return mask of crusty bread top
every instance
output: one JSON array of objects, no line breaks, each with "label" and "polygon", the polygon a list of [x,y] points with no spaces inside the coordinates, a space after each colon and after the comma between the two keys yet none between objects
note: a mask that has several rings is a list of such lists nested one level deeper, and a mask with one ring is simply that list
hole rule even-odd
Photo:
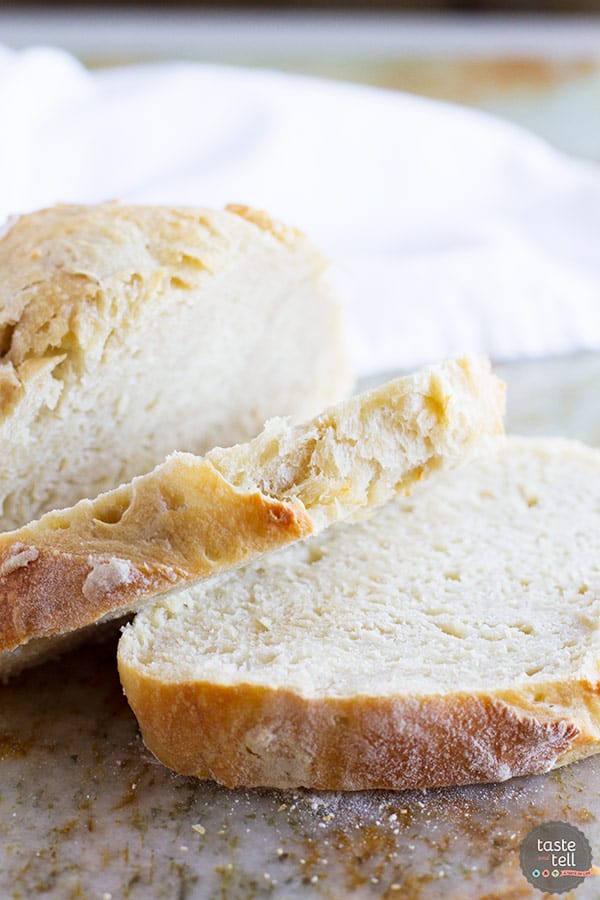
[{"label": "crusty bread top", "polygon": [[[303,425],[268,424],[263,435],[246,445],[213,451],[203,458],[177,453],[149,474],[115,490],[62,511],[49,513],[34,523],[0,537],[0,650],[11,650],[33,639],[68,632],[140,604],[150,597],[242,563],[259,554],[281,546],[410,489],[413,483],[440,466],[458,464],[501,432],[504,392],[485,360],[452,361],[397,380],[338,405]],[[11,660],[2,659],[0,669],[6,672]]]},{"label": "crusty bread top", "polygon": [[[204,274],[215,269],[229,248],[231,215],[262,230],[280,243],[308,245],[301,233],[272,221],[267,214],[232,204],[225,212],[204,209],[133,206],[112,202],[89,206],[60,205],[12,219],[0,236],[0,410],[0,416],[7,417],[28,386],[49,372],[64,375],[66,370],[88,366],[100,359],[109,340],[120,332],[126,320],[130,328],[144,303],[165,292],[197,286]],[[313,250],[314,257],[324,269],[325,261]],[[236,240],[244,241],[244,230],[241,226]]]},{"label": "crusty bread top", "polygon": [[418,486],[409,499],[394,499],[366,522],[337,525],[282,552],[150,604],[124,632],[118,650],[122,682],[147,743],[162,761],[181,773],[215,778],[228,786],[316,787],[325,789],[412,788],[495,780],[541,771],[600,750],[600,452],[569,441],[514,439],[457,471],[443,473]]},{"label": "crusty bread top", "polygon": [[[90,206],[61,205],[13,218],[0,235],[0,269],[3,275],[0,285],[0,354],[17,368],[25,360],[63,354],[74,365],[80,353],[100,354],[112,331],[117,330],[120,316],[135,316],[136,285],[153,280],[172,288],[195,285],[206,271],[210,272],[228,247],[224,234],[233,214],[290,246],[307,242],[302,232],[271,220],[267,213],[232,203],[223,211],[189,207],[133,206],[114,201]],[[314,250],[322,269],[327,264]],[[236,238],[244,240],[242,227]]]},{"label": "crusty bread top", "polygon": [[330,408],[309,423],[291,428],[284,419],[272,419],[257,437],[247,444],[229,448],[213,450],[206,456],[232,485],[247,490],[257,487],[268,496],[298,500],[310,512],[315,531],[344,518],[364,515],[364,511],[385,503],[393,494],[405,492],[431,470],[468,457],[474,451],[480,453],[489,439],[502,433],[505,396],[503,385],[491,375],[488,360],[461,358],[387,383]]}]

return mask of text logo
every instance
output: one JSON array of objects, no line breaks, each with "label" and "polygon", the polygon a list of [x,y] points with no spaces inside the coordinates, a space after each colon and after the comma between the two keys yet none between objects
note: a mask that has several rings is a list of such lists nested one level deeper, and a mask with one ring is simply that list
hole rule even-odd
[{"label": "text logo", "polygon": [[584,879],[592,873],[592,857],[590,845],[582,831],[569,823],[553,821],[544,823],[533,829],[522,842],[520,852],[520,861],[522,872],[529,883],[542,892],[561,893],[572,890],[582,883]]}]

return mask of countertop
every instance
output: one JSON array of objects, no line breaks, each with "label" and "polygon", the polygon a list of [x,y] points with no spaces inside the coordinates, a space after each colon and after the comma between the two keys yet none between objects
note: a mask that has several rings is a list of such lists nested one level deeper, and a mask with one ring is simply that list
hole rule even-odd
[{"label": "countertop", "polygon": [[[544,776],[516,779],[502,784],[425,792],[340,794],[311,792],[231,791],[171,774],[153,759],[141,742],[134,718],[121,692],[115,665],[115,635],[48,664],[30,671],[0,689],[0,896],[8,898],[173,898],[210,898],[381,897],[509,900],[541,895],[527,884],[519,869],[519,843],[533,826],[547,820],[565,820],[585,831],[598,864],[600,856],[600,755]],[[600,359],[599,355],[502,366],[513,399],[508,422],[518,431],[563,433],[600,443]],[[577,900],[600,897],[600,884],[593,877],[574,892]]]}]

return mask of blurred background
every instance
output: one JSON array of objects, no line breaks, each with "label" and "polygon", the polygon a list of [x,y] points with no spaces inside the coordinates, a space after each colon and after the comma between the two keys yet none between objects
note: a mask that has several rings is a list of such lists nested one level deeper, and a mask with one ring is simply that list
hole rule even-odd
[{"label": "blurred background", "polygon": [[588,159],[600,160],[600,16],[600,0],[440,0],[436,3],[420,3],[407,0],[373,0],[369,5],[352,0],[338,0],[325,4],[316,0],[249,0],[245,3],[157,2],[124,5],[116,0],[99,5],[64,1],[60,6],[40,0],[36,4],[5,3],[0,5],[0,43],[16,49],[39,43],[62,47],[93,68],[125,63],[172,59],[215,62],[291,71],[380,86],[462,103],[504,116],[535,131],[559,148]]},{"label": "blurred background", "polygon": [[[600,0],[469,0],[419,4],[408,0],[271,2],[223,3],[53,4],[38,0],[37,4],[0,3],[0,213],[23,211],[63,200],[88,202],[115,196],[133,202],[222,204],[236,198],[303,228],[334,262],[336,283],[347,310],[356,371],[364,375],[410,367],[464,350],[489,353],[496,362],[600,349],[600,176]],[[560,364],[554,376],[535,368],[522,407],[524,427],[531,427],[542,394],[549,397],[538,429],[548,430],[548,415],[561,416],[560,433],[588,434],[580,422],[592,422],[600,441],[596,397],[600,368],[600,354],[589,362]],[[284,78],[278,73],[298,73],[311,79]],[[364,91],[351,85],[377,86],[385,91]],[[421,96],[461,105],[421,102]],[[221,64],[234,69],[171,62]],[[519,390],[511,390],[513,415]]]}]

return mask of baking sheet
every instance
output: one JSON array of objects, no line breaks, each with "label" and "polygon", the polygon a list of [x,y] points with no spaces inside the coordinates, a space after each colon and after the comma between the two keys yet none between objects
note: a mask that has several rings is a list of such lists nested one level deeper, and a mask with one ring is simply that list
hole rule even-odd
[{"label": "baking sheet", "polygon": [[[240,898],[350,897],[453,898],[521,898],[543,896],[528,885],[519,869],[519,841],[539,822],[558,819],[577,825],[588,836],[597,865],[600,861],[600,755],[544,776],[515,779],[505,784],[423,792],[320,793],[308,792],[232,791],[172,775],[152,758],[140,741],[134,719],[122,695],[114,665],[115,636],[32,671],[0,689],[0,897],[113,898]],[[509,424],[521,433],[564,433],[600,443],[600,356],[590,356],[501,366],[509,385]],[[600,878],[590,878],[572,894],[579,900],[600,898]]]}]

